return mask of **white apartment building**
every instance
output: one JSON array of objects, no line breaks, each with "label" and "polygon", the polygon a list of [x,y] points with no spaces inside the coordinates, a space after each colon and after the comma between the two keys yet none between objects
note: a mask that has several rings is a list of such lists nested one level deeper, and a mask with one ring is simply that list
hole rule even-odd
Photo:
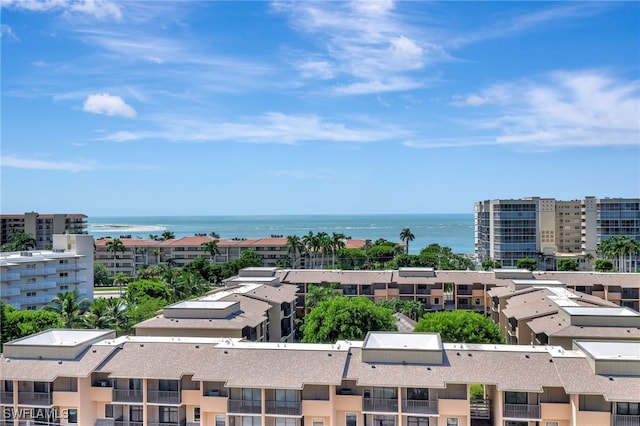
[{"label": "white apartment building", "polygon": [[572,258],[580,261],[580,270],[591,270],[599,243],[614,236],[626,236],[640,242],[640,199],[605,198],[600,200],[590,195],[581,200],[562,201],[551,198],[530,197],[519,199],[500,199],[475,202],[474,214],[475,218],[475,250],[480,262],[491,259],[498,262],[504,267],[514,267],[521,258],[535,258],[539,260],[539,269],[546,270],[553,269],[555,261],[561,258]]},{"label": "white apartment building", "polygon": [[47,304],[60,292],[72,291],[77,288],[82,298],[93,299],[93,239],[91,235],[59,234],[53,236],[53,250],[36,250],[21,252],[6,252],[0,253],[0,295],[2,302],[20,309],[36,310]]},{"label": "white apartment building", "polygon": [[19,232],[31,234],[36,240],[37,244],[36,249],[51,249],[53,242],[53,235],[66,233],[77,234],[82,234],[86,233],[87,223],[87,216],[83,214],[40,214],[36,212],[29,212],[22,214],[0,214],[0,243],[6,243],[12,230]]}]

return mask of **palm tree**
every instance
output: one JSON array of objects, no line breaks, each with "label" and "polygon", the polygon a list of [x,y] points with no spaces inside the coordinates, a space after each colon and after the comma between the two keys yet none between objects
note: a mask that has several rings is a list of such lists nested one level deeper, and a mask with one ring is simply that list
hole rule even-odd
[{"label": "palm tree", "polygon": [[321,266],[320,264],[321,269],[324,269],[324,262],[326,255],[331,249],[331,239],[327,233],[323,232],[319,232],[316,236],[315,247],[316,253],[319,253],[321,257]]},{"label": "palm tree", "polygon": [[124,273],[120,272],[115,275],[115,276],[113,280],[113,283],[117,285],[119,289],[119,294],[122,295],[122,286],[128,284],[129,280],[130,282],[130,277],[126,276]]},{"label": "palm tree", "polygon": [[213,231],[208,235],[211,237],[217,240],[221,239],[220,238],[220,236],[217,232]]},{"label": "palm tree", "polygon": [[219,240],[215,239],[213,240],[202,244],[202,246],[205,252],[209,253],[210,257],[210,263],[213,263],[216,255],[220,255],[220,251],[218,247],[218,244]]},{"label": "palm tree", "polygon": [[114,267],[113,272],[116,273],[115,267],[117,256],[117,252],[121,252],[123,255],[126,251],[126,247],[122,241],[118,238],[114,238],[106,243],[106,247],[107,251],[113,253],[113,259]]},{"label": "palm tree", "polygon": [[90,309],[81,316],[81,320],[84,328],[95,329],[110,329],[115,327],[115,320],[111,315],[107,303],[107,299],[97,299],[90,308]]},{"label": "palm tree", "polygon": [[175,239],[175,235],[172,231],[166,230],[161,235],[163,239],[168,240]]},{"label": "palm tree", "polygon": [[331,243],[332,261],[332,265],[335,270],[336,260],[335,256],[338,251],[346,246],[344,239],[345,239],[345,235],[341,233],[337,233],[333,232],[331,236]]},{"label": "palm tree", "polygon": [[411,232],[410,228],[406,227],[401,231],[400,235],[400,239],[404,242],[406,243],[406,253],[409,254],[409,242],[414,240],[415,239],[415,235]]},{"label": "palm tree", "polygon": [[19,232],[16,228],[12,228],[10,233],[7,238],[7,243],[3,244],[0,251],[4,252],[23,251],[34,250],[37,246],[37,242],[33,235],[29,233]]},{"label": "palm tree", "polygon": [[291,261],[293,269],[296,269],[297,258],[297,254],[301,255],[304,249],[304,244],[298,235],[291,235],[287,237],[287,254],[291,257]]},{"label": "palm tree", "polygon": [[159,264],[161,259],[162,253],[162,252],[159,248],[155,248],[153,252],[154,256],[156,256],[156,264]]},{"label": "palm tree", "polygon": [[57,313],[62,316],[66,328],[72,328],[82,325],[82,320],[81,315],[88,309],[91,303],[88,299],[79,300],[80,296],[78,289],[62,293],[61,291],[51,300],[50,304],[43,307],[42,309],[48,311]]},{"label": "palm tree", "polygon": [[311,230],[307,235],[303,236],[301,240],[304,246],[309,258],[309,265],[312,270],[315,263],[313,261],[316,243],[317,238]]},{"label": "palm tree", "polygon": [[156,241],[159,237],[157,234],[150,234],[149,237],[150,240]]},{"label": "palm tree", "polygon": [[126,302],[123,298],[112,298],[110,299],[105,299],[108,312],[109,316],[114,319],[114,324],[118,329],[123,330],[128,329],[128,324],[129,320],[128,313],[128,306]]}]

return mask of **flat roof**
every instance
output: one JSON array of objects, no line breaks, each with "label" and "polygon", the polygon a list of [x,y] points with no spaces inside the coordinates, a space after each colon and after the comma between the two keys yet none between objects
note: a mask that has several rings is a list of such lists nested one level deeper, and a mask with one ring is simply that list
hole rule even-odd
[{"label": "flat roof", "polygon": [[29,346],[33,345],[38,346],[65,346],[70,347],[79,345],[104,337],[114,332],[111,330],[97,330],[75,329],[51,329],[9,342],[4,345],[13,346]]},{"label": "flat roof", "polygon": [[439,333],[423,333],[373,332],[369,332],[366,337],[363,346],[364,349],[408,349],[431,350],[442,350],[443,346],[440,337]]},{"label": "flat roof", "polygon": [[190,300],[188,301],[182,301],[166,307],[164,309],[178,308],[181,309],[213,309],[217,310],[226,309],[237,303],[237,302],[228,301],[212,300]]},{"label": "flat roof", "polygon": [[640,313],[633,310],[627,307],[613,307],[599,306],[595,307],[585,306],[565,306],[560,308],[572,316],[636,316],[634,317],[640,316]]},{"label": "flat roof", "polygon": [[640,361],[640,344],[637,342],[600,341],[599,341],[575,341],[575,344],[592,358],[598,360],[629,360]]}]

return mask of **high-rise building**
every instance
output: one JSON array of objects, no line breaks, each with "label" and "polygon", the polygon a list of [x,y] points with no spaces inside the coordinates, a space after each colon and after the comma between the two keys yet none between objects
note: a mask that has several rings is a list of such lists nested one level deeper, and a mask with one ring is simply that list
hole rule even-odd
[{"label": "high-rise building", "polygon": [[83,214],[40,214],[36,212],[30,212],[22,214],[4,214],[0,215],[0,244],[7,242],[12,230],[19,232],[31,234],[35,239],[37,243],[36,249],[51,249],[53,241],[53,235],[66,233],[77,234],[82,234],[86,233],[87,224],[86,220],[87,216]]},{"label": "high-rise building", "polygon": [[539,263],[538,268],[544,270],[553,269],[556,261],[562,258],[572,258],[580,261],[580,269],[585,270],[591,269],[599,243],[614,236],[626,236],[640,242],[640,199],[605,198],[600,200],[590,195],[581,200],[562,201],[551,198],[530,197],[512,200],[499,199],[475,202],[475,250],[480,262],[491,259],[497,262],[503,267],[514,267],[519,259],[526,258],[538,259]]},{"label": "high-rise building", "polygon": [[60,292],[72,291],[77,289],[82,299],[93,300],[93,239],[91,235],[58,234],[53,237],[53,250],[35,250],[20,252],[6,252],[0,253],[0,294],[2,302],[20,309],[36,310],[47,304]]}]

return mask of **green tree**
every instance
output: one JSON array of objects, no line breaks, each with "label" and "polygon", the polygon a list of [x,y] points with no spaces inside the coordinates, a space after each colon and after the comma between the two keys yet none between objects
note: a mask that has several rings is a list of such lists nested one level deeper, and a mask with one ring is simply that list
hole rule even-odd
[{"label": "green tree", "polygon": [[578,271],[578,262],[574,259],[559,259],[557,262],[557,270],[560,271]]},{"label": "green tree", "polygon": [[202,244],[203,250],[210,255],[210,263],[214,263],[214,260],[216,256],[220,254],[220,249],[219,251],[218,244],[219,240],[214,239],[208,242]]},{"label": "green tree", "polygon": [[501,336],[499,327],[490,319],[481,314],[471,311],[458,310],[454,311],[444,311],[428,313],[423,316],[417,324],[414,330],[416,332],[435,332],[439,333],[443,342],[454,343],[504,343],[504,338]]},{"label": "green tree", "polygon": [[81,320],[84,328],[93,329],[111,329],[116,328],[116,319],[111,314],[108,304],[107,299],[96,299],[89,309],[82,316]]},{"label": "green tree", "polygon": [[339,295],[336,288],[336,283],[331,283],[327,286],[309,285],[307,292],[305,296],[305,307],[306,311],[311,310],[317,306],[320,302],[326,301],[334,297],[338,297]]},{"label": "green tree", "polygon": [[210,264],[210,260],[203,257],[199,257],[186,264],[182,267],[183,272],[188,272],[197,274],[208,283],[216,283],[216,278],[213,272],[212,265]]},{"label": "green tree", "polygon": [[161,236],[164,240],[168,240],[175,239],[175,235],[172,231],[166,230],[161,234]]},{"label": "green tree", "polygon": [[411,232],[410,228],[406,227],[401,231],[400,236],[401,241],[405,242],[406,244],[406,253],[409,254],[409,243],[415,239],[415,235]]},{"label": "green tree", "polygon": [[41,310],[17,310],[12,305],[0,305],[3,315],[2,324],[0,324],[1,334],[1,344],[39,332],[54,328],[64,328],[64,320],[58,313]]},{"label": "green tree", "polygon": [[72,291],[60,292],[51,300],[50,304],[43,307],[43,310],[59,314],[63,319],[65,328],[75,328],[80,327],[83,325],[81,316],[89,309],[91,302],[87,299],[80,299],[80,295],[78,289]]},{"label": "green tree", "polygon": [[217,232],[213,231],[208,235],[212,238],[218,240],[220,239],[220,235]]},{"label": "green tree", "polygon": [[16,228],[12,228],[7,238],[7,242],[0,246],[0,251],[5,252],[27,251],[35,249],[37,246],[37,242],[33,235],[29,233],[20,232]]},{"label": "green tree", "polygon": [[130,283],[127,287],[125,295],[125,299],[131,305],[135,304],[144,299],[160,299],[168,302],[171,298],[171,293],[167,285],[163,282],[156,280],[148,280],[140,280]]},{"label": "green tree", "polygon": [[115,273],[115,266],[117,257],[117,253],[120,252],[123,254],[126,252],[126,247],[122,241],[118,238],[114,238],[106,243],[106,249],[107,251],[112,253],[113,257],[114,269],[114,275]]},{"label": "green tree", "polygon": [[594,270],[597,272],[609,272],[613,271],[614,267],[613,263],[611,260],[607,259],[598,259],[595,261]]},{"label": "green tree", "polygon": [[336,254],[342,249],[346,247],[345,241],[345,235],[342,233],[335,233],[335,232],[331,235],[329,244],[330,250],[332,254],[332,266],[335,270],[336,264]]},{"label": "green tree", "polygon": [[488,271],[493,269],[497,269],[501,268],[501,267],[500,263],[492,259],[484,260],[481,264],[483,270]]},{"label": "green tree", "polygon": [[321,302],[306,316],[302,329],[303,337],[301,342],[312,343],[332,343],[340,339],[357,340],[363,340],[368,331],[395,331],[397,328],[392,310],[375,305],[372,301],[365,297],[348,297],[340,296]]},{"label": "green tree", "polygon": [[292,268],[296,269],[297,262],[299,254],[301,256],[304,250],[304,245],[300,237],[296,235],[288,235],[287,238],[287,255],[290,256]]},{"label": "green tree", "polygon": [[94,287],[105,287],[111,285],[111,280],[109,276],[107,268],[101,262],[94,261]]},{"label": "green tree", "polygon": [[122,293],[122,286],[126,287],[130,280],[130,277],[126,276],[124,273],[120,272],[118,273],[117,273],[113,279],[113,284],[118,287],[120,296]]},{"label": "green tree", "polygon": [[340,269],[349,270],[360,270],[365,268],[367,264],[368,260],[367,254],[365,250],[356,248],[343,248],[338,251],[338,263],[337,267]]},{"label": "green tree", "polygon": [[415,321],[417,321],[424,315],[425,311],[424,304],[418,301],[400,300],[395,299],[395,300],[386,301],[384,300],[377,302],[377,305],[391,309],[394,313],[400,313],[407,316]]},{"label": "green tree", "polygon": [[533,258],[522,258],[517,261],[516,266],[519,269],[527,269],[531,271],[535,271],[537,268],[537,260]]}]

